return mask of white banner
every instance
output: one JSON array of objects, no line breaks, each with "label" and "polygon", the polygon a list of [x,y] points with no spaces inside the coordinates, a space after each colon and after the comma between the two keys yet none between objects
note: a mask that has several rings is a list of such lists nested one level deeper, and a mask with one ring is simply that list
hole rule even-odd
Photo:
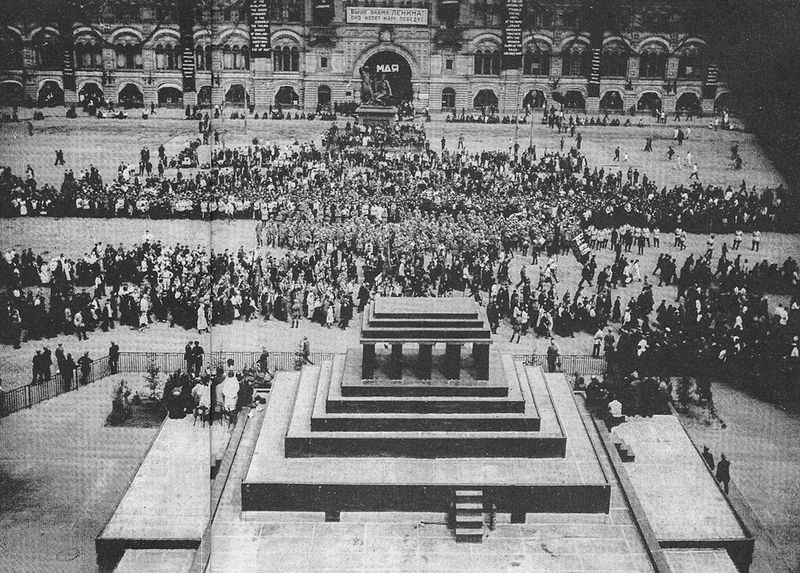
[{"label": "white banner", "polygon": [[375,7],[347,7],[347,24],[379,24],[402,25],[415,25],[424,26],[428,24],[428,9],[422,8],[397,8]]}]

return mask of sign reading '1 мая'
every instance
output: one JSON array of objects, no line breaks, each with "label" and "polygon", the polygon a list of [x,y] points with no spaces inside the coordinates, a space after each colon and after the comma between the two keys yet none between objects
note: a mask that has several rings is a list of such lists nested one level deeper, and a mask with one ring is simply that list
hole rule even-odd
[{"label": "sign reading '1 \u043c\u0430\u044f'", "polygon": [[418,8],[359,7],[347,7],[347,24],[378,24],[401,25],[418,25],[423,26],[428,24],[428,9]]}]

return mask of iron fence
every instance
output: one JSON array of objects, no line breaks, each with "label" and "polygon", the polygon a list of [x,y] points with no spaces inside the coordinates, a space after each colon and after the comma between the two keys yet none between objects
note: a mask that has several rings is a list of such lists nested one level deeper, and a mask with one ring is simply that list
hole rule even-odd
[{"label": "iron fence", "polygon": [[548,358],[546,354],[536,354],[532,355],[518,355],[514,358],[526,365],[532,365],[539,366],[547,372],[557,372],[564,373],[569,375],[577,373],[582,376],[589,375],[601,375],[605,372],[607,364],[605,357],[595,357],[588,355],[560,355],[554,369],[548,364]]},{"label": "iron fence", "polygon": [[[70,377],[60,372],[45,380],[0,393],[0,417],[22,410],[86,384],[92,383],[116,372],[145,373],[151,365],[157,366],[160,372],[171,373],[179,369],[186,370],[187,366],[184,353],[133,352],[121,352],[115,370],[107,356],[94,360],[85,375],[78,366]],[[255,366],[261,356],[261,352],[211,352],[204,355],[203,365],[213,370],[218,366],[225,366],[228,359],[233,359],[236,370]],[[303,359],[293,352],[277,352],[270,353],[268,365],[272,371],[288,371],[299,370],[303,363]],[[332,353],[311,353],[310,359],[314,364],[334,358]]]},{"label": "iron fence", "polygon": [[76,389],[80,386],[92,383],[112,373],[110,369],[110,364],[107,356],[93,361],[85,373],[78,365],[72,373],[60,372],[43,380],[0,393],[0,417],[25,409],[61,394]]}]

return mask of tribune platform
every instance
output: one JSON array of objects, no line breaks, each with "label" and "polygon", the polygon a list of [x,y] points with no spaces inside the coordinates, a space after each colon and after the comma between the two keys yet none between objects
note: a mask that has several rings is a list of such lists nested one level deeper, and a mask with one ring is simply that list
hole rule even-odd
[{"label": "tribune platform", "polygon": [[[343,512],[451,512],[459,492],[472,492],[469,502],[474,509],[510,514],[515,521],[524,521],[526,513],[607,513],[610,501],[610,487],[566,379],[546,376],[540,369],[490,351],[491,335],[482,309],[471,299],[379,299],[364,312],[361,340],[363,346],[304,369],[299,378],[283,377],[273,386],[265,421],[242,485],[242,511],[318,511],[335,520]],[[377,344],[392,348],[383,362],[375,351]],[[436,346],[446,347],[438,369]]]}]

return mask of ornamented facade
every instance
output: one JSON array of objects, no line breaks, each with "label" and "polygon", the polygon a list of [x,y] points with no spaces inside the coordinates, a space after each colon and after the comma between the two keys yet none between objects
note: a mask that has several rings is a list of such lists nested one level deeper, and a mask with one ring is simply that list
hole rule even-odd
[{"label": "ornamented facade", "polygon": [[432,111],[470,110],[496,104],[501,113],[513,114],[523,106],[562,105],[592,112],[660,108],[669,113],[680,107],[710,112],[729,105],[731,97],[705,39],[681,30],[690,1],[616,0],[613,13],[587,0],[255,0],[147,1],[112,4],[96,15],[40,22],[32,14],[0,29],[0,105],[67,105],[98,95],[127,106],[248,105],[259,111],[276,104],[306,108],[358,99],[361,66],[388,77],[396,94]]}]

